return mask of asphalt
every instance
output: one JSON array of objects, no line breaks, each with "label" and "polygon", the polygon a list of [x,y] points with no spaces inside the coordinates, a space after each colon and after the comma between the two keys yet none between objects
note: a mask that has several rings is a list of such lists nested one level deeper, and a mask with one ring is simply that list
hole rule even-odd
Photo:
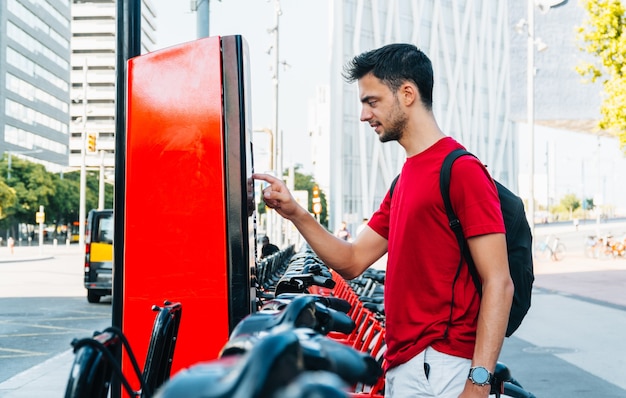
[{"label": "asphalt", "polygon": [[[622,258],[606,260],[587,258],[582,254],[570,253],[563,261],[557,262],[537,259],[535,263],[535,285],[532,308],[521,327],[505,346],[509,358],[518,358],[517,350],[527,353],[534,350],[546,355],[540,363],[532,363],[520,373],[527,377],[538,371],[544,376],[529,388],[538,396],[544,395],[532,390],[546,388],[549,392],[554,378],[560,377],[566,366],[571,368],[579,382],[588,384],[588,380],[595,380],[598,388],[605,388],[610,394],[592,394],[587,396],[605,396],[626,397],[626,356],[626,339],[622,336],[626,326],[626,296],[623,292],[626,285],[626,259]],[[0,384],[0,398],[29,398],[43,396],[63,396],[74,357],[70,349],[11,378]],[[15,261],[29,261],[47,258],[44,254],[39,255],[34,248],[29,249],[30,254],[16,253],[7,258],[7,248],[0,248],[0,262]],[[536,369],[551,363],[555,364],[545,371]],[[577,381],[568,376],[568,383],[576,385]]]}]

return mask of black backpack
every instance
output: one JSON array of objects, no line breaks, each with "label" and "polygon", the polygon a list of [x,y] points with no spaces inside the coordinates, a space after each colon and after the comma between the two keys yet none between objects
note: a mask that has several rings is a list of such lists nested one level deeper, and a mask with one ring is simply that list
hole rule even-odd
[{"label": "black backpack", "polygon": [[[532,247],[532,234],[526,218],[523,202],[519,197],[495,180],[500,201],[506,232],[507,249],[510,272],[514,285],[514,295],[506,333],[507,337],[511,336],[517,329],[530,308],[532,287],[534,281]],[[461,156],[467,155],[476,156],[465,150],[459,149],[451,152],[444,160],[440,174],[440,188],[450,225],[457,238],[461,253],[465,258],[479,295],[483,294],[480,278],[470,254],[463,234],[460,222],[452,208],[449,195],[451,169],[453,162]],[[391,184],[390,191],[391,196],[399,176],[397,176]],[[461,258],[454,281],[455,283],[463,262]]]}]

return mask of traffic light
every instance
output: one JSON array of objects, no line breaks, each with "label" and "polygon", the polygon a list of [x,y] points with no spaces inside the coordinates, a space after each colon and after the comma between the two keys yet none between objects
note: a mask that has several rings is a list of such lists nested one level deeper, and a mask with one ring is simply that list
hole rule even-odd
[{"label": "traffic light", "polygon": [[89,133],[87,137],[87,148],[88,152],[93,153],[97,152],[96,151],[96,134],[94,133]]},{"label": "traffic light", "polygon": [[312,207],[313,212],[318,216],[320,215],[322,209],[321,200],[319,196],[319,189],[317,185],[316,184],[313,188],[313,192]]}]

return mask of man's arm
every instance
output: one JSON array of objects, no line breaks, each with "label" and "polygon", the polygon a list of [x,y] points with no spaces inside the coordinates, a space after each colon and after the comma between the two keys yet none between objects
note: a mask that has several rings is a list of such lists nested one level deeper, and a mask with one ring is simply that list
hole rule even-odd
[{"label": "man's arm", "polygon": [[[509,270],[505,234],[489,234],[473,237],[467,240],[471,255],[482,281],[482,294],[477,329],[476,344],[472,361],[472,366],[483,366],[493,373],[501,350],[507,327],[514,289]],[[481,387],[473,385],[468,379],[462,397],[488,397],[490,386]]]},{"label": "man's arm", "polygon": [[267,206],[275,210],[278,214],[292,222],[313,250],[325,264],[335,270],[346,279],[354,279],[383,255],[387,249],[387,240],[380,236],[370,228],[366,228],[353,242],[348,242],[333,235],[317,222],[311,214],[297,203],[281,179],[265,174],[253,174],[254,179],[266,181],[270,185],[263,190],[263,198]]}]

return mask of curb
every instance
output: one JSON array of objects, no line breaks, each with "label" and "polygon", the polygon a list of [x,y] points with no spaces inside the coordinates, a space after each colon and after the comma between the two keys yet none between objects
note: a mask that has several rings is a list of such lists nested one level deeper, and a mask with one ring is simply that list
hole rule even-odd
[{"label": "curb", "polygon": [[55,258],[54,256],[42,256],[38,257],[28,257],[16,258],[4,259],[0,259],[0,263],[16,263],[21,262],[36,261],[47,260]]},{"label": "curb", "polygon": [[0,395],[4,398],[15,398],[39,396],[55,396],[56,394],[63,395],[74,358],[74,354],[72,348],[68,350],[48,359],[43,362],[20,373],[1,383],[0,384]]}]

